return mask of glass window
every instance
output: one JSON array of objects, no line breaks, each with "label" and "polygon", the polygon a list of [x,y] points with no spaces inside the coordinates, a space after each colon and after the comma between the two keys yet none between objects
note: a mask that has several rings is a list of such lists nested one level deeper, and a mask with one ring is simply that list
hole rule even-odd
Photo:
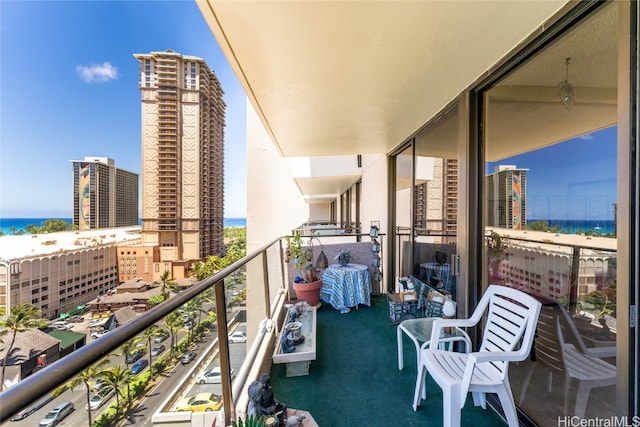
[{"label": "glass window", "polygon": [[616,293],[617,237],[616,216],[618,187],[617,118],[617,5],[614,1],[545,47],[485,93],[485,167],[484,190],[485,252],[485,285],[496,284],[520,289],[539,298],[543,303],[531,360],[510,366],[511,384],[516,403],[540,425],[556,425],[562,417],[608,418],[616,413]]},{"label": "glass window", "polygon": [[413,164],[413,144],[395,156],[395,255],[396,264],[395,268],[396,276],[407,276],[412,273],[411,230],[412,196]]}]

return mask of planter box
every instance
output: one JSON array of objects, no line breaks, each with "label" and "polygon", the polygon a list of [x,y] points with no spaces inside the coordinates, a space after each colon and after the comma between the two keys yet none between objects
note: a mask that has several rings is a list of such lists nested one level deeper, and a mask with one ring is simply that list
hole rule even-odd
[{"label": "planter box", "polygon": [[[279,335],[272,359],[274,364],[286,363],[286,373],[288,377],[293,376],[308,375],[311,361],[316,359],[316,314],[317,312],[315,307],[311,307],[311,311],[306,312],[302,315],[297,317],[296,321],[302,323],[302,333],[305,338],[304,342],[295,346],[295,351],[288,353],[282,353],[282,346]],[[281,332],[285,332],[285,325],[290,322],[290,316],[288,312],[281,328]]]}]

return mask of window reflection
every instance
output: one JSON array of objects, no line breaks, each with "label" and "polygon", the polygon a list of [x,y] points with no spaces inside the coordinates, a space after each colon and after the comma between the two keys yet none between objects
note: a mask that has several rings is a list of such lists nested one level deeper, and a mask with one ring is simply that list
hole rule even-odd
[{"label": "window reflection", "polygon": [[[487,92],[485,99],[486,117],[484,209],[485,231],[485,285],[495,283],[524,290],[543,301],[544,307],[531,360],[513,367],[512,388],[520,407],[540,425],[554,425],[561,416],[608,417],[615,414],[616,388],[616,291],[617,241],[616,237],[617,175],[617,52],[616,37],[617,7],[615,3],[603,8],[541,51]],[[575,97],[572,108],[566,108],[558,94],[558,83],[567,80],[567,60],[570,56],[569,78]]]}]

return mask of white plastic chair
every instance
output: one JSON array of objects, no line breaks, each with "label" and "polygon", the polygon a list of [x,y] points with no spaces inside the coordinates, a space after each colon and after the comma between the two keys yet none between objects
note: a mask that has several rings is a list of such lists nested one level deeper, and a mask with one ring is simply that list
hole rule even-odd
[{"label": "white plastic chair", "polygon": [[[480,300],[472,316],[468,319],[439,319],[434,322],[429,348],[421,350],[420,361],[416,383],[413,408],[417,410],[425,383],[427,370],[443,391],[443,427],[456,427],[461,425],[461,410],[465,403],[467,393],[472,392],[474,404],[486,408],[485,392],[496,393],[500,399],[509,427],[518,427],[518,421],[513,397],[508,378],[508,362],[525,360],[530,351],[541,306],[540,302],[531,296],[515,289],[491,284]],[[478,324],[487,310],[483,339],[479,351],[468,354],[438,350],[438,340],[442,328],[447,326],[460,327],[470,327]]]},{"label": "white plastic chair", "polygon": [[[552,386],[553,373],[565,374],[565,401],[564,414],[574,415],[580,418],[584,418],[591,389],[614,385],[616,380],[616,367],[602,359],[616,357],[616,346],[590,348],[586,346],[569,315],[561,304],[543,305],[537,327],[538,336],[535,342],[536,361],[532,362],[524,380],[519,402],[523,402],[531,379],[538,365],[544,365],[548,374],[547,392],[551,392]],[[575,394],[575,405],[572,409],[569,404],[570,400]],[[567,333],[569,338],[574,344],[565,341],[563,330]],[[577,382],[577,390],[572,390],[572,384]]]}]

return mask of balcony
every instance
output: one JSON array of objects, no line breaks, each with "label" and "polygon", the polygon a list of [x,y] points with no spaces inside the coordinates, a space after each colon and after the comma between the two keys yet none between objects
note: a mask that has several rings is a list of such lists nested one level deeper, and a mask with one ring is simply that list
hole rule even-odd
[{"label": "balcony", "polygon": [[[318,425],[441,425],[442,409],[441,391],[433,383],[428,386],[428,397],[416,413],[411,407],[416,372],[415,351],[411,342],[404,341],[404,370],[397,371],[396,329],[389,318],[387,296],[375,286],[371,307],[362,306],[343,315],[324,302],[317,315],[317,360],[312,361],[308,375],[287,377],[285,365],[270,364],[275,340],[282,324],[285,303],[288,299],[289,264],[283,264],[283,241],[276,240],[225,269],[178,293],[172,298],[74,352],[50,364],[59,369],[43,368],[0,394],[1,421],[5,421],[21,410],[39,403],[59,386],[74,378],[86,368],[93,365],[105,355],[117,351],[134,337],[141,336],[153,325],[166,328],[168,317],[190,306],[195,314],[191,329],[176,331],[176,356],[188,347],[197,350],[197,360],[190,365],[171,364],[168,352],[155,357],[151,364],[168,391],[157,396],[134,399],[130,410],[153,421],[153,425],[210,425],[216,416],[219,425],[245,413],[248,401],[248,386],[264,372],[270,372],[276,398],[291,408],[309,411]],[[193,380],[208,362],[222,367],[221,383],[202,386],[223,396],[223,408],[212,412],[174,412],[179,398],[199,387]],[[357,254],[370,245],[368,236],[343,234],[323,237],[323,249],[330,260],[339,249],[347,247]],[[474,426],[505,425],[499,415],[490,409],[474,408],[470,398],[463,411],[463,419],[474,419]],[[527,271],[512,273],[518,265],[517,246],[546,245],[550,242],[521,241],[511,235],[509,242],[511,257],[499,271],[515,280],[518,274],[528,276]],[[526,387],[518,376],[512,380],[514,395],[536,392],[535,380]],[[77,398],[75,415],[79,423],[86,420],[84,393],[76,393]],[[246,344],[230,343],[226,337],[239,328],[245,331],[248,339]],[[48,400],[25,420],[35,422],[55,403]],[[203,297],[214,289],[215,300],[202,307]],[[95,420],[112,405],[112,401],[93,414]],[[526,372],[527,362],[513,367],[513,372]],[[57,402],[72,396],[68,391],[53,401]],[[584,256],[594,248],[576,248]],[[559,244],[547,251],[567,251]],[[191,335],[199,336],[198,341],[185,344]],[[314,246],[314,259],[319,253],[319,246]],[[43,390],[43,383],[50,386],[50,390]]]}]

